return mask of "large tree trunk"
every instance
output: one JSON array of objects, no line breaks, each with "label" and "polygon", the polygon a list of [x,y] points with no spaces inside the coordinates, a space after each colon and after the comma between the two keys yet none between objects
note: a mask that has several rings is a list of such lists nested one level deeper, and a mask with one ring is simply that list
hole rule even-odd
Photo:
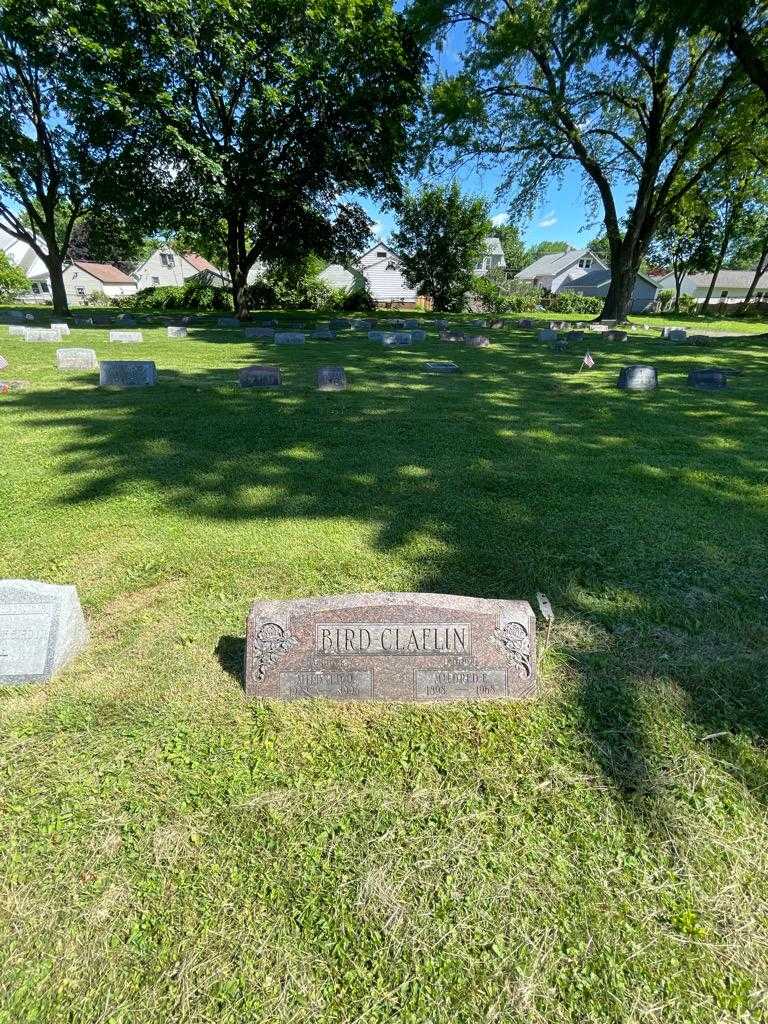
[{"label": "large tree trunk", "polygon": [[750,79],[763,93],[768,100],[768,63],[741,18],[733,17],[728,21],[727,32],[727,41],[729,47]]},{"label": "large tree trunk", "polygon": [[716,284],[717,277],[722,268],[732,233],[733,221],[726,226],[724,231],[712,279],[703,303],[699,311],[702,315],[706,315]]},{"label": "large tree trunk", "polygon": [[768,264],[768,238],[764,240],[763,245],[756,269],[744,300],[743,311],[746,311],[758,284],[760,278],[765,271]]},{"label": "large tree trunk", "polygon": [[237,317],[243,318],[247,316],[249,309],[247,277],[250,268],[246,260],[245,243],[245,234],[239,211],[235,211],[227,215],[227,255],[234,309]]},{"label": "large tree trunk", "polygon": [[611,281],[601,316],[601,320],[615,320],[619,322],[625,321],[631,309],[633,293],[641,259],[641,254],[637,243],[633,244],[625,239],[616,248],[612,246],[611,259]]},{"label": "large tree trunk", "polygon": [[61,318],[69,315],[68,301],[63,276],[63,261],[55,248],[52,254],[49,244],[49,251],[45,261],[50,277],[52,301],[54,313]]}]

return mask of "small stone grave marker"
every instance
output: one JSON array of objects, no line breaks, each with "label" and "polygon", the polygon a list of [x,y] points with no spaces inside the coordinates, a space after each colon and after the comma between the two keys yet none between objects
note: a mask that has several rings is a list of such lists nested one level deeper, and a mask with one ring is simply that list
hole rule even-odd
[{"label": "small stone grave marker", "polygon": [[187,337],[187,326],[167,326],[167,338],[182,338]]},{"label": "small stone grave marker", "polygon": [[109,341],[123,343],[141,343],[143,339],[142,331],[109,330]]},{"label": "small stone grave marker", "polygon": [[467,347],[476,348],[488,347],[490,344],[490,340],[487,336],[479,335],[470,335],[465,338],[465,343]]},{"label": "small stone grave marker", "polygon": [[640,364],[636,364],[621,369],[617,384],[618,388],[624,390],[652,390],[656,388],[658,383],[657,370],[652,366]]},{"label": "small stone grave marker", "polygon": [[99,364],[97,359],[95,350],[88,348],[61,348],[56,351],[57,365],[58,370],[81,370],[88,371],[97,369]]},{"label": "small stone grave marker", "polygon": [[556,340],[557,334],[555,330],[545,328],[543,329],[539,329],[537,333],[537,340],[541,342],[552,342]]},{"label": "small stone grave marker", "polygon": [[698,389],[705,390],[714,390],[724,388],[728,385],[727,373],[721,369],[712,367],[706,368],[695,369],[689,372],[688,377],[688,384]]},{"label": "small stone grave marker", "polygon": [[305,343],[305,334],[296,332],[279,332],[274,334],[274,340],[277,345],[299,345]]},{"label": "small stone grave marker", "polygon": [[217,319],[217,326],[221,328],[240,327],[241,325],[240,321],[236,318],[232,317],[222,317]]},{"label": "small stone grave marker", "polygon": [[155,385],[157,380],[156,364],[152,361],[128,360],[102,360],[99,364],[99,384],[103,387],[147,387]]},{"label": "small stone grave marker", "polygon": [[318,390],[325,391],[338,391],[345,390],[347,384],[345,372],[343,368],[338,366],[322,366],[317,369],[316,381]]},{"label": "small stone grave marker", "polygon": [[27,328],[24,332],[24,340],[30,342],[61,342],[61,336],[58,330],[39,328]]},{"label": "small stone grave marker", "polygon": [[246,695],[285,700],[322,697],[338,700],[440,702],[534,697],[536,693],[536,621],[529,603],[427,593],[371,593],[253,603],[247,620],[245,683]]},{"label": "small stone grave marker", "polygon": [[273,339],[275,335],[275,330],[271,327],[246,327],[245,332],[245,338],[266,338]]},{"label": "small stone grave marker", "polygon": [[51,330],[57,330],[61,336],[66,336],[70,334],[70,328],[68,324],[64,323],[51,323]]},{"label": "small stone grave marker", "polygon": [[409,332],[385,332],[382,343],[386,347],[399,347],[410,346],[412,343],[412,334]]},{"label": "small stone grave marker", "polygon": [[238,377],[240,388],[276,388],[282,386],[282,378],[280,369],[276,366],[256,364],[241,369]]},{"label": "small stone grave marker", "polygon": [[29,329],[21,325],[9,325],[8,332],[9,330],[9,336],[25,337],[25,332]]},{"label": "small stone grave marker", "polygon": [[0,579],[0,684],[8,684],[44,681],[50,678],[87,646],[89,639],[88,631],[75,587],[71,585],[55,585],[31,580]]},{"label": "small stone grave marker", "polygon": [[449,361],[429,361],[425,363],[425,368],[426,372],[434,374],[450,374],[459,372],[459,367],[455,362]]}]

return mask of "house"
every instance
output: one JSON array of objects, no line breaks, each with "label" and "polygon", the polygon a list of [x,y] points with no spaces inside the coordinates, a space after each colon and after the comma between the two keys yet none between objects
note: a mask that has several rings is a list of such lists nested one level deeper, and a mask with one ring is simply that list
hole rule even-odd
[{"label": "house", "polygon": [[[564,251],[543,255],[515,275],[515,279],[553,293],[571,291],[585,295],[592,295],[602,299],[606,297],[611,283],[611,275],[609,267],[599,256],[589,249],[569,249]],[[645,312],[654,305],[659,283],[644,274],[638,273],[631,304],[631,312]]]},{"label": "house", "polygon": [[339,264],[332,264],[320,273],[319,279],[331,287],[351,289],[354,285],[356,275],[361,274],[365,278],[372,298],[376,304],[415,307],[419,299],[418,291],[408,285],[402,273],[399,257],[391,247],[382,242],[378,242],[368,250],[348,269]]},{"label": "house", "polygon": [[491,270],[506,267],[506,262],[500,239],[496,237],[489,236],[484,239],[485,248],[485,252],[483,256],[476,265],[474,273],[478,276],[483,276]]},{"label": "house", "polygon": [[[724,269],[718,273],[710,302],[714,305],[738,305],[743,303],[754,278],[755,270],[730,270]],[[704,301],[713,278],[711,273],[686,274],[681,283],[681,295],[690,295],[699,303]],[[759,278],[751,300],[756,303],[768,301],[768,273],[764,273]],[[654,279],[659,289],[675,290],[674,276],[671,272]]]},{"label": "house", "polygon": [[104,294],[109,299],[135,294],[137,290],[136,280],[113,265],[87,261],[75,260],[65,264],[63,275],[65,288],[68,300],[72,304],[79,304],[87,301],[94,295]]},{"label": "house", "polygon": [[208,284],[214,287],[229,287],[228,276],[199,254],[191,252],[179,253],[168,246],[160,246],[142,263],[132,272],[139,291],[152,287],[165,286],[180,286],[190,279],[206,274]]},{"label": "house", "polygon": [[31,246],[25,242],[17,240],[5,232],[0,231],[0,249],[6,256],[10,263],[22,269],[30,282],[30,291],[19,297],[22,302],[38,302],[50,297],[50,284],[48,270],[44,262]]}]

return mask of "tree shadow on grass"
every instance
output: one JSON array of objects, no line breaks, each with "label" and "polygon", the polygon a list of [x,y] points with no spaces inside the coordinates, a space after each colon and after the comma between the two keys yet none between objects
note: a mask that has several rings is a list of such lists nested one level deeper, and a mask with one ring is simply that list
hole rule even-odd
[{"label": "tree shadow on grass", "polygon": [[[29,430],[42,423],[59,430],[69,486],[60,499],[63,506],[97,502],[137,485],[154,490],[160,503],[198,518],[260,526],[283,519],[360,521],[373,529],[373,546],[384,555],[406,552],[424,591],[529,599],[541,589],[573,627],[557,644],[579,673],[578,714],[599,769],[632,808],[664,778],[663,756],[649,723],[648,693],[661,681],[680,692],[687,722],[702,734],[742,733],[761,746],[768,737],[764,540],[768,519],[764,490],[768,413],[764,355],[755,345],[698,354],[649,350],[640,340],[598,353],[599,372],[576,375],[578,356],[567,362],[528,340],[510,336],[490,349],[473,351],[431,343],[416,351],[385,351],[358,337],[286,350],[257,345],[235,361],[279,363],[286,386],[270,392],[237,389],[235,367],[194,374],[162,369],[154,389],[111,391],[58,388],[14,395],[8,408]],[[701,394],[684,386],[687,367],[704,361],[731,364],[744,371],[737,385],[720,394]],[[732,775],[764,799],[767,780],[764,763],[724,739],[718,750]],[[627,396],[612,387],[620,364],[653,360],[663,375],[657,392]],[[346,392],[325,395],[314,390],[315,368],[328,363],[346,366],[350,386]],[[216,653],[225,671],[242,679],[242,639],[223,636]],[[456,358],[462,374],[439,378],[422,372],[425,359]]]}]

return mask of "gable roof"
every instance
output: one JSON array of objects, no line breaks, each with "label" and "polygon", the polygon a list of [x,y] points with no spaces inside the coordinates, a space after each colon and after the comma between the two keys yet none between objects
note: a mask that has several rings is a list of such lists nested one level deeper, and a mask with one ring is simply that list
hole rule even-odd
[{"label": "gable roof", "polygon": [[[715,285],[715,289],[741,288],[748,289],[754,276],[755,270],[731,270],[723,269],[718,273]],[[695,273],[684,276],[684,282],[692,282],[699,288],[708,288],[713,278],[713,273]],[[768,271],[758,279],[757,287],[765,287],[768,283]]]},{"label": "gable roof", "polygon": [[504,255],[500,239],[495,236],[488,236],[484,239],[485,255]]},{"label": "gable roof", "polygon": [[135,285],[135,279],[126,274],[113,265],[80,260],[73,260],[72,265],[76,266],[103,283],[108,284],[126,284]]},{"label": "gable roof", "polygon": [[198,254],[193,252],[182,253],[182,258],[194,268],[197,272],[209,272],[221,276],[221,271],[205,258]]},{"label": "gable roof", "polygon": [[521,279],[531,279],[538,276],[556,276],[565,271],[587,255],[594,260],[600,268],[604,266],[602,259],[589,249],[571,249],[554,253],[544,254],[528,266],[519,271],[514,277]]}]

